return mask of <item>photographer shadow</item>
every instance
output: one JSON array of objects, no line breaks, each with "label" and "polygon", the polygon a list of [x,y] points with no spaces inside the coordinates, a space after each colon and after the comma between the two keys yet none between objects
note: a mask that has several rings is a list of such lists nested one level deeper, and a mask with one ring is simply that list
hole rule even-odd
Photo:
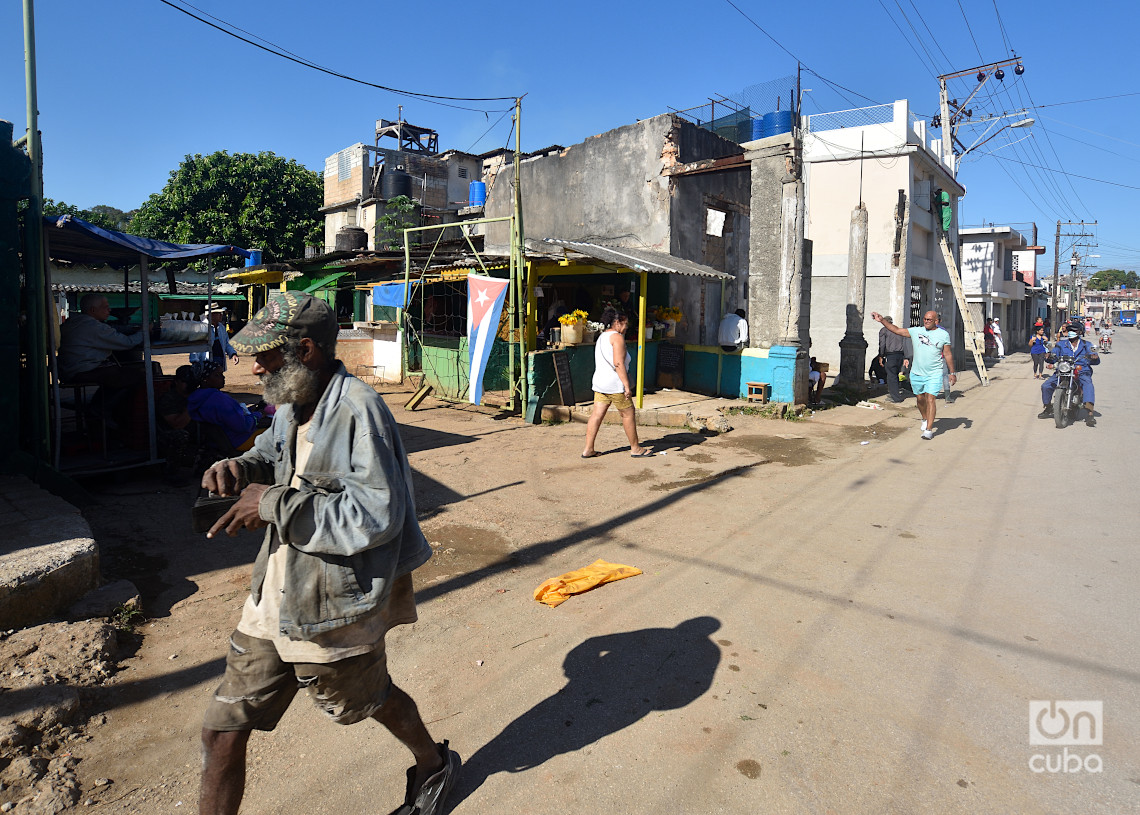
[{"label": "photographer shadow", "polygon": [[651,628],[590,638],[572,650],[564,660],[563,669],[568,681],[560,690],[514,720],[466,761],[451,799],[449,810],[475,792],[491,776],[500,772],[520,772],[532,769],[559,755],[575,752],[641,720],[653,711],[673,710],[687,706],[710,689],[720,658],[720,649],[709,636],[721,627],[717,619],[705,616],[685,621],[673,628]]}]

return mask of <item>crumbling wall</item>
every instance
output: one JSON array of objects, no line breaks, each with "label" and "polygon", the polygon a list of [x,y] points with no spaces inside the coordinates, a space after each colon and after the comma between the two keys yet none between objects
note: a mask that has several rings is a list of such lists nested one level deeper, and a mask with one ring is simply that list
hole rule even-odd
[{"label": "crumbling wall", "polygon": [[[520,171],[525,232],[529,244],[548,237],[596,242],[608,245],[646,248],[667,252],[670,248],[670,227],[671,185],[668,177],[662,175],[665,163],[679,160],[664,151],[674,127],[674,115],[665,114],[594,136],[559,153],[522,161]],[[512,191],[513,165],[504,165],[488,192],[485,217],[508,217],[513,210]],[[507,254],[509,250],[509,228],[505,223],[488,225],[486,243],[488,254]]]}]

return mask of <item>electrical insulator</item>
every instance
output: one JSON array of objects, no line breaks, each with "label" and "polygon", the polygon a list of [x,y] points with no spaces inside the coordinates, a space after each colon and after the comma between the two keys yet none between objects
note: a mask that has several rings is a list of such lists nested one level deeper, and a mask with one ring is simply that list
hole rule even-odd
[{"label": "electrical insulator", "polygon": [[963,112],[967,118],[972,118],[972,109],[967,109]]},{"label": "electrical insulator", "polygon": [[1017,76],[1020,76],[1024,73],[1025,69],[1023,65],[1019,63],[1015,67],[1014,71]]},{"label": "electrical insulator", "polygon": [[1005,75],[1003,70],[999,68],[995,72],[995,77],[1000,81],[1004,80]]},{"label": "electrical insulator", "polygon": [[986,79],[986,75],[985,72],[979,71],[976,78],[979,83],[984,81]]},{"label": "electrical insulator", "polygon": [[931,127],[935,129],[941,129],[941,120],[940,115],[937,115],[932,118],[931,123]]}]

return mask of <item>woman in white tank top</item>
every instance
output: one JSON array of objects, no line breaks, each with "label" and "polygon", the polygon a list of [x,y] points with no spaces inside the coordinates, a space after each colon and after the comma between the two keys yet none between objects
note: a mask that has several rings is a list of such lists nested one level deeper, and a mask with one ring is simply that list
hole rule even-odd
[{"label": "woman in white tank top", "polygon": [[592,381],[594,393],[594,408],[587,424],[586,445],[581,457],[590,458],[599,455],[594,448],[594,442],[611,403],[619,411],[624,429],[630,444],[631,457],[650,457],[653,452],[639,444],[636,427],[636,417],[628,371],[631,358],[626,349],[624,334],[628,324],[628,316],[610,305],[603,313],[601,322],[608,327],[597,339],[595,350],[595,370]]}]

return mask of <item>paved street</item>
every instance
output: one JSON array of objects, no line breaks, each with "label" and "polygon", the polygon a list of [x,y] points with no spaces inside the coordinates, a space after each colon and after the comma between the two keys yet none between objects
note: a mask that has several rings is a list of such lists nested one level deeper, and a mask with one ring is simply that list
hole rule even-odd
[{"label": "paved street", "polygon": [[[428,538],[462,554],[464,528],[486,543],[499,534],[511,544],[462,570],[439,567],[418,588],[421,621],[390,636],[391,668],[397,683],[413,693],[437,738],[448,738],[467,762],[453,807],[456,813],[987,813],[1136,812],[1140,799],[1140,658],[1135,577],[1140,563],[1134,526],[1133,468],[1140,418],[1134,372],[1140,359],[1140,332],[1121,331],[1097,373],[1099,426],[1059,429],[1037,418],[1039,391],[1024,353],[995,366],[990,388],[973,387],[949,407],[939,402],[939,430],[933,442],[920,439],[913,400],[884,425],[819,430],[814,423],[769,422],[684,446],[677,435],[648,439],[667,455],[633,462],[622,449],[586,463],[579,459],[582,425],[507,429],[476,415],[467,445],[432,428],[440,412],[401,414],[429,513]],[[138,660],[142,688],[147,670],[160,674],[145,701],[113,711],[110,729],[96,731],[86,771],[111,776],[111,748],[147,782],[162,776],[194,802],[198,718],[220,669],[225,633],[236,618],[246,566],[193,576],[193,588],[150,628]],[[300,697],[276,733],[253,737],[246,813],[360,812],[362,800],[385,812],[398,804],[407,756],[379,727],[336,728]],[[1102,701],[1103,745],[1068,747],[1030,744],[1030,702],[1036,700]],[[549,609],[530,599],[539,581],[599,559],[635,565],[646,572]],[[188,681],[172,680],[168,652],[180,646],[178,671],[192,670],[191,633],[206,642]],[[172,705],[181,711],[161,733],[152,718]],[[520,438],[537,448],[521,458],[508,450]],[[1055,764],[1068,750],[1067,772],[1032,772]],[[130,797],[101,811],[140,811]],[[617,428],[603,431],[601,445],[619,443]],[[1064,722],[1059,712],[1042,723],[1057,732]]]}]

